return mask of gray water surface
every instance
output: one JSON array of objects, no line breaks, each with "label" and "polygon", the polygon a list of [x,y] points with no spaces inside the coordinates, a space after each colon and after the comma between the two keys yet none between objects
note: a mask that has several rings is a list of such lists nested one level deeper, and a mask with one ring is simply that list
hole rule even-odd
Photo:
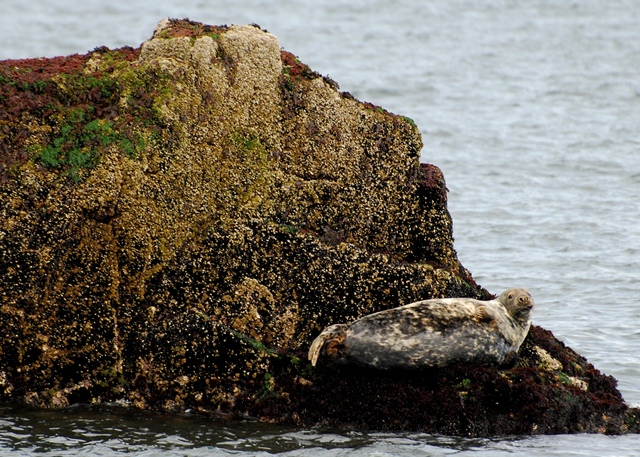
[{"label": "gray water surface", "polygon": [[609,456],[634,455],[638,442],[637,437],[626,436],[613,438],[599,435],[570,435],[532,438],[522,437],[472,439],[412,433],[382,433],[355,431],[303,430],[248,421],[217,421],[187,415],[160,415],[103,405],[98,407],[79,406],[56,412],[19,408],[0,408],[0,455],[47,456],[109,456],[123,454],[142,457],[163,456],[218,456],[239,455],[266,456],[275,454],[285,456],[469,456],[473,455],[502,456],[523,452],[530,456]]},{"label": "gray water surface", "polygon": [[[621,392],[629,404],[640,404],[640,75],[640,0],[493,0],[489,3],[466,0],[278,1],[132,0],[125,2],[54,0],[3,0],[0,21],[0,59],[84,53],[98,46],[136,46],[150,37],[155,24],[164,17],[186,17],[210,24],[257,23],[277,35],[282,46],[320,73],[328,75],[356,97],[414,119],[423,134],[422,160],[442,167],[447,183],[458,256],[478,282],[496,294],[510,286],[528,287],[537,301],[533,322],[548,329],[601,370],[618,378]],[[286,429],[253,423],[220,423],[190,416],[170,417],[113,410],[79,409],[63,411],[0,410],[0,454],[43,455],[273,455],[503,455],[508,454],[574,456],[639,455],[640,437],[559,436],[489,440],[465,440],[417,434],[385,434]]]}]

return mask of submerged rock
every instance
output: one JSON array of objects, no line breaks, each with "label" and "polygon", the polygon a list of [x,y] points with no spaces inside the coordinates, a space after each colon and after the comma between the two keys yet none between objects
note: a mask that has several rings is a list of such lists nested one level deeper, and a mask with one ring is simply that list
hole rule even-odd
[{"label": "submerged rock", "polygon": [[313,338],[327,326],[414,301],[442,297],[490,298],[458,261],[454,248],[444,178],[436,166],[418,163],[422,139],[413,121],[357,100],[280,48],[277,38],[255,26],[209,26],[185,20],[161,21],[153,36],[138,49],[96,49],[88,55],[0,62],[0,328],[0,400],[54,408],[80,402],[127,401],[137,408],[249,415],[276,422],[477,435],[638,430],[637,411],[628,412],[612,378],[601,374],[548,333],[536,327],[521,349],[523,356],[516,368],[456,367],[424,374],[386,374],[310,366],[304,356]]}]

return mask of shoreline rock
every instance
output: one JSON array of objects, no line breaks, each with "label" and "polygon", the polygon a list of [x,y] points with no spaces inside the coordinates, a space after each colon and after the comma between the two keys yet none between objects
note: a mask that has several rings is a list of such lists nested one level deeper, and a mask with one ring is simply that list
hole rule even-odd
[{"label": "shoreline rock", "polygon": [[330,367],[311,368],[304,357],[311,340],[326,326],[420,299],[464,296],[483,299],[491,297],[459,262],[454,249],[444,176],[436,166],[418,163],[423,142],[414,121],[353,98],[280,47],[276,37],[256,26],[210,26],[186,20],[165,20],[140,48],[97,49],[87,55],[0,62],[0,327],[0,402],[22,402],[43,407],[122,400],[142,409],[248,415],[272,422],[408,430],[477,436],[519,433],[638,432],[638,410],[628,410],[611,377],[603,375],[539,327],[524,344],[521,362],[512,370],[459,366],[425,376],[346,372]]}]

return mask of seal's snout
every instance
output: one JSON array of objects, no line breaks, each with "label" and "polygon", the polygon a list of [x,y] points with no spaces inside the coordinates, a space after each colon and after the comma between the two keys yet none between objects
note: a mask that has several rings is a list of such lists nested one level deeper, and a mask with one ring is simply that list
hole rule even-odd
[{"label": "seal's snout", "polygon": [[520,306],[520,308],[527,310],[531,310],[534,306],[534,302],[533,298],[529,295],[523,295],[518,298],[518,302]]},{"label": "seal's snout", "polygon": [[523,308],[532,308],[533,306],[533,300],[531,296],[527,295],[523,295],[518,298],[518,301]]},{"label": "seal's snout", "polygon": [[526,295],[521,295],[518,299],[518,300],[522,305],[527,306],[532,306],[533,304],[533,300],[530,296]]}]

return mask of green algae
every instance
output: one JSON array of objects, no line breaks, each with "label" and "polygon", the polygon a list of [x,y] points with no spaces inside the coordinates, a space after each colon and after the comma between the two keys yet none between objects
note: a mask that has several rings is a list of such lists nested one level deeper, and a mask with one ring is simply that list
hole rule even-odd
[{"label": "green algae", "polygon": [[92,106],[86,108],[73,108],[61,113],[59,117],[61,125],[57,134],[49,144],[34,148],[41,164],[50,169],[62,169],[64,175],[77,183],[81,178],[81,173],[87,169],[93,168],[100,161],[100,157],[111,147],[116,147],[124,152],[128,157],[135,158],[138,150],[145,149],[145,141],[139,137],[133,141],[114,128],[114,122],[96,118],[91,119],[95,110]]},{"label": "green algae", "polygon": [[405,116],[401,117],[407,122],[414,128],[417,128],[417,126],[414,120],[411,118]]},{"label": "green algae", "polygon": [[273,356],[278,354],[273,350],[264,345],[264,343],[242,333],[236,330],[230,329],[231,333],[236,336],[240,340],[249,344],[254,350],[258,352],[268,354],[266,355]]},{"label": "green algae", "polygon": [[[135,126],[142,121],[142,115],[149,117],[148,112],[138,114],[135,118],[121,109],[120,100],[127,78],[120,77],[131,65],[124,52],[104,50],[96,51],[86,65],[92,72],[65,73],[49,75],[43,72],[35,72],[29,68],[16,72],[14,77],[2,76],[2,83],[33,94],[38,98],[26,105],[26,112],[31,112],[44,129],[49,129],[50,134],[40,136],[41,140],[25,146],[29,157],[50,171],[58,170],[62,175],[77,183],[93,168],[110,149],[121,151],[129,158],[135,158],[145,150],[151,141],[151,132],[145,132]],[[14,176],[19,169],[21,164],[9,164]],[[30,79],[21,82],[26,74]],[[156,124],[154,119],[147,124]]]}]

